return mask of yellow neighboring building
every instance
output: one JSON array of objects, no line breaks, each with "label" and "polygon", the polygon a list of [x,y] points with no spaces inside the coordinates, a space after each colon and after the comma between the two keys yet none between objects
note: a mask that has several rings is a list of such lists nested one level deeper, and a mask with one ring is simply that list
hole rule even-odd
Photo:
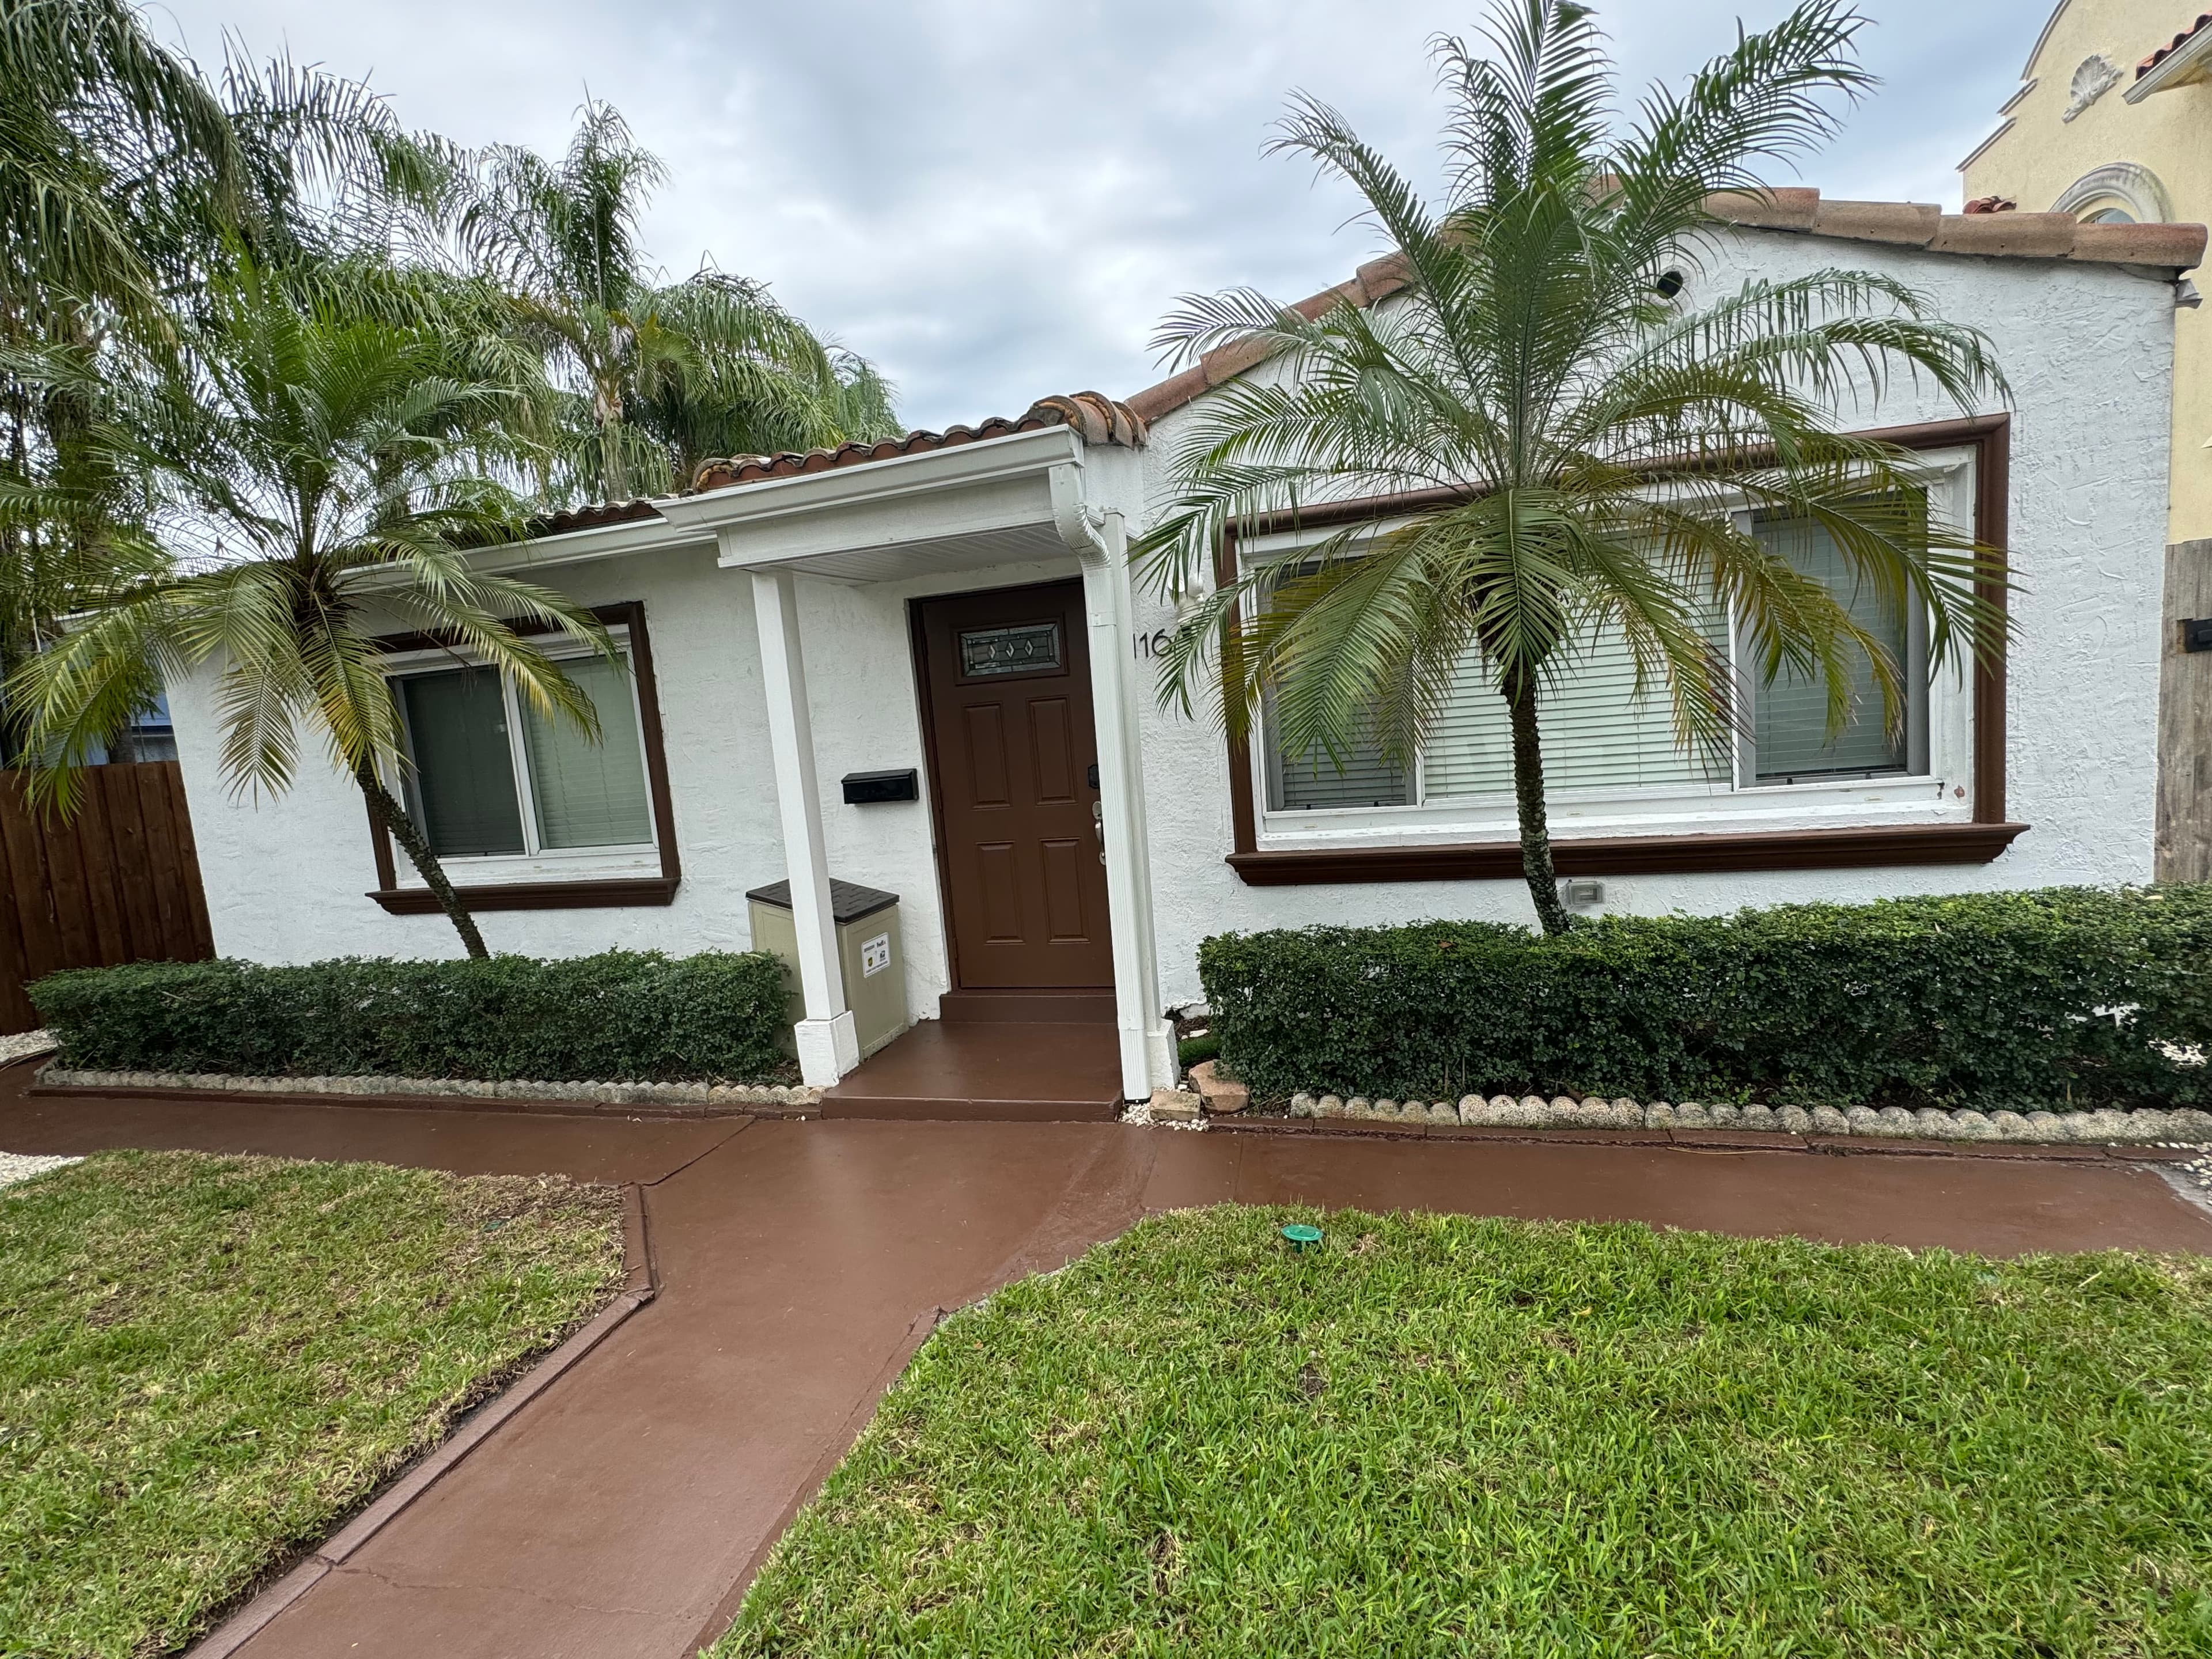
[{"label": "yellow neighboring building", "polygon": [[[2105,222],[2212,221],[2212,12],[2171,0],[2060,0],[2030,53],[2020,88],[2002,108],[2002,125],[1961,164],[1968,213],[2011,206],[2026,212],[2057,211]],[[2174,446],[2171,467],[2169,536],[2175,542],[2212,537],[2212,317],[2185,304],[2176,314]]]},{"label": "yellow neighboring building", "polygon": [[[1967,214],[2014,211],[2067,213],[2082,221],[2111,223],[2212,221],[2212,13],[2162,0],[2059,0],[2030,52],[2020,88],[2002,108],[2002,125],[1961,164]],[[2153,869],[2160,880],[2212,881],[2212,326],[2191,282],[2177,282],[2167,550],[2160,616],[2158,781]]]}]

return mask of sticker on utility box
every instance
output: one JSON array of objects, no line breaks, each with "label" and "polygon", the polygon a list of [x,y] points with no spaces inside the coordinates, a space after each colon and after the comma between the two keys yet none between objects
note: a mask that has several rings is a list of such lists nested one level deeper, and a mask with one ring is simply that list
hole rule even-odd
[{"label": "sticker on utility box", "polygon": [[860,949],[863,976],[872,976],[890,967],[891,952],[889,933],[884,933],[864,940]]}]

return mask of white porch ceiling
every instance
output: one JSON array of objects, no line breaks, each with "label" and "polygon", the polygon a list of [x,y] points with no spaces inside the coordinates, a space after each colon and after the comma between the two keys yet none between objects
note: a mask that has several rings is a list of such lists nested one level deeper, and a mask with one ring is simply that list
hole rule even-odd
[{"label": "white porch ceiling", "polygon": [[749,568],[785,568],[851,582],[870,582],[898,580],[1044,559],[1073,559],[1073,554],[1049,522],[868,546],[813,551],[788,557],[772,557],[753,561]]}]

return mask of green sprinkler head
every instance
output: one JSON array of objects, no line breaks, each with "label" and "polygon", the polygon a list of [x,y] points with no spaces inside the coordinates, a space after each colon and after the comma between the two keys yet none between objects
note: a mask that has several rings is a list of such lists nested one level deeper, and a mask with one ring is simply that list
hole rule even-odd
[{"label": "green sprinkler head", "polygon": [[1281,1235],[1289,1242],[1294,1252],[1302,1254],[1311,1247],[1320,1245],[1324,1237],[1321,1229],[1307,1224],[1288,1224],[1280,1228]]}]

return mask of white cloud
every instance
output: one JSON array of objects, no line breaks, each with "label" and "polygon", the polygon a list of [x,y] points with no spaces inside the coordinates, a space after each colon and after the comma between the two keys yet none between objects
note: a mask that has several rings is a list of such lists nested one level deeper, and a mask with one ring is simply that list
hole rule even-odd
[{"label": "white cloud", "polygon": [[[931,427],[1021,410],[1038,394],[1089,386],[1122,395],[1157,378],[1146,341],[1176,294],[1246,283],[1291,299],[1338,280],[1376,249],[1372,232],[1343,224],[1357,204],[1295,161],[1260,153],[1291,88],[1327,98],[1417,177],[1429,171],[1436,108],[1424,43],[1435,29],[1470,30],[1483,5],[1414,0],[1363,6],[1328,1],[949,0],[924,8],[872,0],[811,7],[681,0],[400,0],[343,7],[321,0],[172,0],[155,25],[209,60],[228,27],[261,54],[288,45],[295,57],[374,81],[406,122],[472,144],[505,139],[556,150],[586,89],[615,102],[672,172],[647,222],[647,244],[674,273],[702,259],[766,280],[808,320],[878,361],[902,386],[905,414]],[[1990,126],[2044,14],[2039,5],[1873,0],[1866,56],[1887,84],[1806,174],[1831,194],[1957,202],[1955,163]],[[1679,76],[1732,40],[1738,9],[1757,27],[1786,10],[1778,0],[1620,0],[1602,9],[1631,94],[1654,76]]]}]

